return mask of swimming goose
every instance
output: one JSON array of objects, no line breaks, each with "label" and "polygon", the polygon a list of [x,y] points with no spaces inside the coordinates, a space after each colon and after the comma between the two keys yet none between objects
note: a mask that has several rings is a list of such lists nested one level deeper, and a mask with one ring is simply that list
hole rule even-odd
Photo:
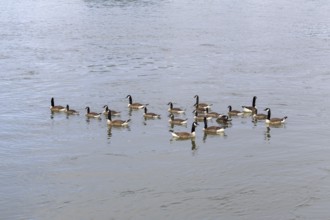
[{"label": "swimming goose", "polygon": [[196,98],[196,102],[194,106],[196,106],[198,108],[205,108],[203,109],[209,108],[212,106],[206,103],[199,103],[199,97],[200,96],[196,95],[193,97]]},{"label": "swimming goose", "polygon": [[190,133],[188,132],[175,132],[172,130],[170,130],[171,133],[173,138],[180,139],[187,139],[194,138],[196,136],[195,131],[195,129],[198,124],[197,122],[193,122],[192,125],[191,131]]},{"label": "swimming goose", "polygon": [[85,108],[87,111],[87,113],[85,115],[86,117],[91,118],[99,118],[100,120],[101,114],[102,113],[90,112],[90,108],[88,106]]},{"label": "swimming goose", "polygon": [[119,127],[128,126],[128,122],[129,123],[131,119],[125,120],[127,121],[121,120],[112,120],[111,118],[112,112],[109,108],[108,114],[107,123],[109,126],[115,126]]},{"label": "swimming goose", "polygon": [[171,113],[169,123],[176,125],[182,125],[187,124],[188,119],[184,119],[174,118],[174,115],[172,114]]},{"label": "swimming goose", "polygon": [[206,113],[205,115],[206,117],[219,118],[217,117],[221,116],[221,114],[216,112],[209,112],[209,108],[206,108]]},{"label": "swimming goose", "polygon": [[[203,115],[199,115],[197,111],[195,110],[193,111],[194,115],[194,120],[197,121],[203,121],[205,116]],[[206,120],[210,120],[213,118],[210,116],[205,117],[208,119]]]},{"label": "swimming goose", "polygon": [[254,95],[252,102],[252,106],[242,106],[244,114],[245,113],[253,113],[256,108],[256,101],[257,97],[255,96]]},{"label": "swimming goose", "polygon": [[153,113],[149,112],[148,111],[146,105],[144,108],[144,112],[143,116],[146,118],[160,118],[160,115],[158,114]]},{"label": "swimming goose", "polygon": [[268,112],[267,119],[265,120],[266,124],[271,125],[280,125],[284,123],[286,121],[287,117],[288,116],[286,116],[282,118],[271,118],[271,112],[270,108],[267,108],[264,110]]},{"label": "swimming goose", "polygon": [[233,120],[231,119],[226,115],[222,115],[216,119],[216,122],[223,124],[227,124],[231,122]]},{"label": "swimming goose", "polygon": [[69,105],[66,105],[66,107],[65,111],[67,114],[74,115],[79,115],[79,112],[75,110],[69,108]]},{"label": "swimming goose", "polygon": [[186,111],[180,108],[173,108],[173,104],[174,103],[170,102],[167,104],[170,105],[170,109],[169,107],[168,112],[173,113],[175,113],[180,114],[185,112]]},{"label": "swimming goose", "polygon": [[229,105],[228,107],[229,111],[228,109],[228,115],[231,116],[238,116],[243,114],[243,112],[237,110],[233,110],[231,105]]},{"label": "swimming goose", "polygon": [[258,115],[258,112],[256,108],[252,116],[252,118],[255,120],[263,120],[267,119],[268,116],[265,114],[259,113]]},{"label": "swimming goose", "polygon": [[129,100],[129,102],[128,107],[132,109],[140,109],[144,108],[144,105],[139,103],[133,103],[132,98],[132,96],[131,95],[127,95],[126,99],[127,97]]},{"label": "swimming goose", "polygon": [[55,106],[54,102],[54,98],[52,96],[51,100],[51,104],[50,109],[52,112],[64,112],[66,110],[65,107],[59,105]]},{"label": "swimming goose", "polygon": [[[103,107],[104,109],[102,113],[105,115],[108,115],[109,109],[108,105],[104,105]],[[119,116],[121,112],[116,111],[112,110],[111,111],[112,116]]]},{"label": "swimming goose", "polygon": [[210,134],[218,134],[224,132],[225,128],[224,130],[224,127],[216,126],[212,126],[208,127],[207,123],[207,119],[208,118],[204,117],[204,127],[203,129],[205,133]]}]

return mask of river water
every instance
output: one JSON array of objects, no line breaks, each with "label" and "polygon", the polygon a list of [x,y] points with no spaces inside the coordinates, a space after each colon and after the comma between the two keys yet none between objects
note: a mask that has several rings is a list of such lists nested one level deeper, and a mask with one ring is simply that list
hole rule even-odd
[{"label": "river water", "polygon": [[[330,2],[323,0],[264,1],[208,0],[203,1],[169,0],[49,0],[3,0],[1,4],[0,23],[0,92],[1,96],[0,115],[0,181],[0,219],[9,219],[328,219],[330,202],[329,92],[330,78]],[[172,101],[175,106],[186,109],[186,114],[178,117],[188,118],[188,126],[174,126],[175,131],[189,131],[193,118],[192,111],[196,93],[201,102],[212,103],[212,111],[226,113],[228,104],[239,110],[242,105],[250,105],[253,96],[257,96],[257,106],[260,113],[267,107],[271,108],[273,117],[289,116],[284,126],[267,128],[264,122],[253,123],[250,116],[232,118],[232,122],[223,135],[203,135],[203,122],[197,127],[195,140],[180,141],[172,140],[168,121],[167,102]],[[100,120],[85,120],[85,107],[90,106],[92,111],[100,112],[105,104],[121,112],[121,119],[132,119],[129,128],[108,128],[104,117]],[[128,111],[126,97],[130,93],[135,101],[148,104],[148,111],[161,114],[161,119],[143,120],[143,111]],[[55,98],[55,104],[66,105],[81,112],[79,116],[68,116],[62,113],[52,114],[49,109],[51,96]],[[218,125],[213,118],[208,125]]]}]

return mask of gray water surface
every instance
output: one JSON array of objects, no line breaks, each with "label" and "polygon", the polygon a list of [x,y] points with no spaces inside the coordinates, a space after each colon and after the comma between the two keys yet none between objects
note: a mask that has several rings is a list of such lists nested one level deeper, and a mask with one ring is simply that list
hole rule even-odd
[{"label": "gray water surface", "polygon": [[[262,1],[257,0],[245,1],[223,0],[219,1],[123,0],[87,0],[57,1],[25,0],[15,1],[5,0],[1,3],[0,24],[0,92],[1,96],[0,115],[1,130],[0,135],[0,219],[9,219],[328,219],[330,202],[329,94],[330,72],[330,3],[324,0]],[[192,112],[196,94],[200,95],[200,101],[212,103],[212,111],[226,113],[228,104],[239,110],[242,105],[250,105],[254,95],[258,96],[257,105],[260,113],[267,107],[271,108],[273,117],[288,116],[287,124],[278,128],[267,128],[264,122],[253,123],[250,116],[233,118],[224,135],[203,135],[203,122],[197,127],[195,141],[172,141],[169,131],[167,104],[171,100],[176,107],[186,108],[186,114],[178,117],[189,118],[188,126],[174,126],[175,131],[189,131],[193,118]],[[121,119],[132,119],[129,128],[107,128],[105,117],[100,120],[85,120],[85,107],[90,106],[93,111],[101,112],[105,104],[121,112]],[[127,94],[133,95],[133,101],[149,104],[148,111],[161,114],[161,119],[144,121],[142,111],[128,111]],[[81,112],[79,116],[67,116],[61,113],[50,114],[50,97],[55,97],[55,104],[66,105]],[[214,119],[208,124],[218,125]]]}]

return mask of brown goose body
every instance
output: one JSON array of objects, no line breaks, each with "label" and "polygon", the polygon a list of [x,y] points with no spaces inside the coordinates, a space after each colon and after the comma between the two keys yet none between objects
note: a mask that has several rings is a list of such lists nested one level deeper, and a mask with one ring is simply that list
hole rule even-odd
[{"label": "brown goose body", "polygon": [[266,124],[271,125],[280,125],[284,124],[287,118],[287,116],[286,116],[282,118],[271,118],[271,112],[270,108],[267,108],[264,110],[268,112],[267,117],[266,121],[265,119]]},{"label": "brown goose body", "polygon": [[[108,105],[104,105],[103,108],[104,108],[103,113],[104,115],[108,115],[109,109]],[[119,116],[121,112],[112,110],[111,111],[112,116]]]},{"label": "brown goose body", "polygon": [[[203,121],[205,116],[203,115],[199,115],[199,113],[195,110],[193,111],[194,115],[194,120],[197,121],[202,122]],[[213,118],[210,116],[205,117],[208,119],[206,120],[210,120]]]},{"label": "brown goose body", "polygon": [[230,119],[227,115],[223,115],[219,117],[216,119],[216,123],[217,122],[221,124],[226,124],[231,123],[232,119]]},{"label": "brown goose body", "polygon": [[251,117],[255,120],[263,120],[267,119],[267,115],[265,114],[260,113],[258,114],[257,108]]},{"label": "brown goose body", "polygon": [[144,108],[144,112],[143,116],[146,118],[152,119],[155,118],[160,118],[160,115],[155,113],[148,112],[146,105]]},{"label": "brown goose body", "polygon": [[132,96],[131,95],[127,95],[127,97],[125,97],[129,99],[129,102],[128,107],[132,109],[140,109],[144,108],[144,105],[140,103],[134,102],[136,103],[133,103]]},{"label": "brown goose body", "polygon": [[196,126],[198,125],[197,122],[193,122],[192,125],[191,131],[190,133],[188,132],[175,132],[172,130],[170,130],[171,133],[173,138],[180,139],[190,139],[195,137],[196,136],[195,131]]},{"label": "brown goose body", "polygon": [[130,119],[126,120],[126,121],[118,119],[116,120],[112,120],[111,115],[112,117],[112,111],[109,109],[108,113],[107,124],[110,126],[123,127],[128,126],[128,125],[130,121]]},{"label": "brown goose body", "polygon": [[196,95],[193,97],[196,98],[196,103],[193,105],[197,108],[206,109],[207,108],[211,108],[211,105],[206,103],[199,103],[199,97],[200,96]]},{"label": "brown goose body", "polygon": [[66,107],[65,112],[70,115],[79,115],[79,112],[75,110],[71,109],[70,109],[69,105],[66,105]]},{"label": "brown goose body", "polygon": [[256,101],[257,97],[255,96],[254,95],[252,102],[252,106],[242,106],[244,114],[245,113],[253,113],[256,109]]},{"label": "brown goose body", "polygon": [[55,105],[54,99],[52,96],[51,100],[51,104],[50,109],[52,112],[65,112],[66,108],[60,105]]},{"label": "brown goose body", "polygon": [[188,119],[184,119],[174,118],[174,115],[172,114],[171,113],[169,122],[170,124],[179,125],[183,125],[187,124]]},{"label": "brown goose body", "polygon": [[208,118],[204,117],[204,127],[203,129],[205,133],[210,134],[218,134],[223,133],[225,129],[223,128],[225,127],[217,126],[212,126],[208,127],[207,123],[207,119]]},{"label": "brown goose body", "polygon": [[237,110],[233,110],[231,105],[229,105],[228,108],[228,115],[231,116],[236,116],[243,115],[243,112]]},{"label": "brown goose body", "polygon": [[91,112],[89,107],[87,105],[86,110],[87,111],[85,115],[85,116],[89,118],[96,118],[100,119],[101,117],[101,113]]},{"label": "brown goose body", "polygon": [[173,104],[174,103],[170,102],[167,104],[170,105],[170,109],[169,107],[168,112],[172,113],[181,114],[185,112],[186,111],[180,108],[175,108],[174,109]]}]

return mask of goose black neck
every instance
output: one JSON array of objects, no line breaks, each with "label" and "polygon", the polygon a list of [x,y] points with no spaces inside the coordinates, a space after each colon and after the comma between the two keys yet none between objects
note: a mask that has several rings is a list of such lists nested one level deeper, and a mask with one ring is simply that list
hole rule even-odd
[{"label": "goose black neck", "polygon": [[170,105],[170,109],[173,109],[173,103],[171,102],[168,104]]},{"label": "goose black neck", "polygon": [[147,107],[144,107],[144,113],[147,113]]},{"label": "goose black neck", "polygon": [[51,98],[51,106],[54,107],[54,98]]},{"label": "goose black neck", "polygon": [[195,132],[195,123],[192,124],[191,133]]},{"label": "goose black neck", "polygon": [[253,98],[252,105],[254,108],[256,104],[256,98],[258,97],[254,96]]},{"label": "goose black neck", "polygon": [[230,104],[228,107],[229,111],[232,111],[232,106]]},{"label": "goose black neck", "polygon": [[87,111],[87,114],[91,113],[90,112],[90,108],[88,107],[86,107]]},{"label": "goose black neck", "polygon": [[129,98],[129,104],[132,104],[132,97],[131,96],[127,97]]},{"label": "goose black neck", "polygon": [[110,120],[112,120],[111,117],[111,110],[109,110],[108,113],[108,120],[112,121]]},{"label": "goose black neck", "polygon": [[69,105],[66,105],[66,110],[69,110]]},{"label": "goose black neck", "polygon": [[270,120],[271,116],[271,111],[272,110],[268,109],[267,119]]},{"label": "goose black neck", "polygon": [[199,96],[197,95],[195,95],[196,101],[195,105],[198,106],[199,102]]}]

